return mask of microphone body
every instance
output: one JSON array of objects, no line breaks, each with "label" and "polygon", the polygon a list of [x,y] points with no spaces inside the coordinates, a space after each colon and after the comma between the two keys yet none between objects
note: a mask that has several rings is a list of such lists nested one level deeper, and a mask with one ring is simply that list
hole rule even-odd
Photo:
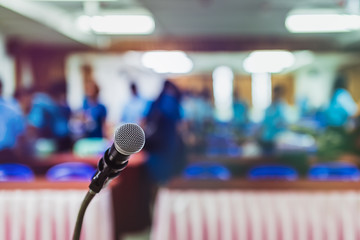
[{"label": "microphone body", "polygon": [[88,188],[95,193],[99,193],[102,188],[112,179],[118,176],[121,172],[128,164],[128,160],[131,154],[139,152],[143,147],[145,143],[145,135],[142,129],[137,124],[125,124],[119,127],[115,134],[115,140],[111,147],[105,151],[104,155],[100,160],[98,164],[97,170]]}]

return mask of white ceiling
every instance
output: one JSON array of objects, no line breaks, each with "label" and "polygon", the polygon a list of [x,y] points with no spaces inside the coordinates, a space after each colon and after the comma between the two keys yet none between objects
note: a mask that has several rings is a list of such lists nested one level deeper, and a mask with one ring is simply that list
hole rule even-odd
[{"label": "white ceiling", "polygon": [[[99,3],[100,11],[114,11],[126,9],[145,8],[153,14],[156,24],[156,31],[149,37],[196,38],[243,38],[248,37],[265,41],[269,38],[286,39],[312,39],[334,44],[340,49],[352,49],[360,47],[360,32],[328,34],[294,34],[287,31],[284,25],[286,16],[291,9],[302,7],[344,7],[346,1],[342,0],[213,0],[119,0],[111,1],[107,0]],[[98,46],[102,43],[107,42],[104,36],[96,36],[83,33],[74,27],[75,17],[84,12],[84,0],[75,1],[33,0],[0,0],[0,31],[10,37],[24,42],[37,43],[74,45],[83,44],[93,46]],[[125,37],[114,35],[113,39],[120,40]]]},{"label": "white ceiling", "polygon": [[57,31],[29,18],[25,17],[22,15],[14,12],[0,6],[0,33],[2,33],[9,37],[25,42],[38,43],[49,43],[67,45],[71,45],[78,44],[74,40],[62,34]]}]

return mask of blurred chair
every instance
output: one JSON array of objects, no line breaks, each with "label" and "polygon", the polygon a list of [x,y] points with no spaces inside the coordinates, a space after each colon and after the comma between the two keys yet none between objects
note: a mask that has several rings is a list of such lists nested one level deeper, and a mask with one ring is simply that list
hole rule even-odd
[{"label": "blurred chair", "polygon": [[34,174],[32,170],[28,167],[24,165],[15,163],[3,163],[5,164],[0,164],[0,182],[15,181],[30,181],[34,180]]},{"label": "blurred chair", "polygon": [[292,181],[297,179],[298,178],[298,174],[296,170],[291,167],[283,165],[262,165],[253,168],[249,171],[248,175],[248,179],[253,180],[281,180]]},{"label": "blurred chair", "polygon": [[50,181],[88,181],[91,179],[95,172],[95,168],[88,164],[76,162],[71,162],[69,163],[64,163],[56,165],[51,168],[47,171],[46,178]]},{"label": "blurred chair", "polygon": [[231,174],[227,167],[214,163],[208,163],[204,162],[206,163],[200,163],[192,164],[185,169],[184,172],[183,176],[188,179],[212,179],[227,180],[231,178]]},{"label": "blurred chair", "polygon": [[332,162],[330,163],[326,163],[318,164],[314,166],[309,170],[309,174],[308,176],[310,180],[325,181],[359,181],[360,179],[360,172],[358,168],[354,165],[348,163],[336,162]]}]

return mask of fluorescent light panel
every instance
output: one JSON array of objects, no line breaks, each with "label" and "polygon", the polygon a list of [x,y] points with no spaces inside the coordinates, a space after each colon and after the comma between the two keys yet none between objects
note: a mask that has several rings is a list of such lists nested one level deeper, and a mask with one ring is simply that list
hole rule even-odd
[{"label": "fluorescent light panel", "polygon": [[353,31],[360,30],[360,16],[358,15],[345,14],[336,10],[332,9],[312,9],[306,10],[302,9],[290,12],[286,19],[285,24],[286,28],[291,32],[298,33],[315,33],[348,32]]},{"label": "fluorescent light panel", "polygon": [[93,31],[98,34],[134,34],[139,35],[146,34],[150,34],[154,31],[155,27],[155,23],[152,17],[148,15],[105,15],[103,16],[80,16],[77,20],[77,24],[80,30],[87,32]]},{"label": "fluorescent light panel", "polygon": [[278,73],[289,67],[291,67],[294,63],[295,59],[292,53],[287,51],[281,50],[261,50],[259,51],[255,51],[250,54],[243,62],[243,66],[246,71],[250,73]]},{"label": "fluorescent light panel", "polygon": [[187,73],[191,71],[193,67],[193,63],[191,59],[183,52],[179,51],[151,51],[143,54],[141,61],[144,66],[153,70],[158,73]]}]

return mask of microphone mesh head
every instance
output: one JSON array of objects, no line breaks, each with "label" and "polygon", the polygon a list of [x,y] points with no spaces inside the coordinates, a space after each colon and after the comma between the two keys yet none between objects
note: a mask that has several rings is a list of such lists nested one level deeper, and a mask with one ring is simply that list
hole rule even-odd
[{"label": "microphone mesh head", "polygon": [[145,143],[145,134],[142,128],[136,124],[131,123],[127,123],[127,124],[122,125],[116,130],[115,135],[114,145],[117,151],[125,155],[131,155],[131,154],[139,152],[143,147]]}]

